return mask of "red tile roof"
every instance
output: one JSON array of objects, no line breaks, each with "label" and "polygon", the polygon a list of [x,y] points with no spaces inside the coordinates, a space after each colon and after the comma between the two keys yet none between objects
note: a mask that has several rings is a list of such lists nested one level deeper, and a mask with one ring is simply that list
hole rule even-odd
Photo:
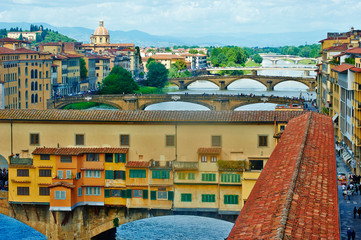
[{"label": "red tile roof", "polygon": [[29,110],[14,110],[6,109],[4,110],[0,110],[0,121],[4,120],[51,121],[84,121],[107,122],[212,122],[231,122],[235,123],[246,122],[250,123],[261,122],[274,122],[275,119],[280,122],[286,122],[295,117],[305,113],[302,111],[140,111],[125,111],[103,110]]},{"label": "red tile roof", "polygon": [[126,167],[141,168],[148,168],[149,166],[149,162],[147,161],[128,161],[126,165]]},{"label": "red tile roof", "polygon": [[15,43],[15,42],[30,43],[27,41],[21,40],[10,38],[2,38],[1,37],[0,42],[11,42]]},{"label": "red tile roof", "polygon": [[221,152],[221,148],[199,148],[198,151],[198,153],[205,154],[220,154]]},{"label": "red tile roof", "polygon": [[0,54],[14,54],[17,53],[13,50],[5,47],[0,47]]},{"label": "red tile roof", "polygon": [[254,187],[231,232],[228,239],[339,239],[339,223],[334,139],[332,118],[320,114],[309,112],[290,121],[284,133],[268,161]]},{"label": "red tile roof", "polygon": [[68,188],[75,188],[76,186],[72,184],[65,182],[56,182],[54,183],[50,185],[49,184],[49,188],[51,188],[61,186]]},{"label": "red tile roof", "polygon": [[323,49],[322,51],[343,51],[347,50],[348,43],[347,45],[347,43],[346,43],[339,45],[330,47],[328,48]]},{"label": "red tile roof", "polygon": [[128,152],[128,148],[36,148],[33,152],[32,154],[35,155],[43,154],[58,155],[81,155],[85,153],[126,153]]},{"label": "red tile roof", "polygon": [[23,48],[19,48],[15,50],[15,52],[20,53],[37,54],[41,53],[40,52],[27,49]]},{"label": "red tile roof", "polygon": [[322,43],[323,42],[327,40],[343,40],[348,38],[346,37],[332,37],[328,38],[318,41]]},{"label": "red tile roof", "polygon": [[354,66],[354,65],[343,63],[345,64],[342,64],[331,69],[334,71],[339,72],[343,72],[348,70],[349,69],[353,68]]},{"label": "red tile roof", "polygon": [[361,48],[359,47],[354,47],[356,48],[349,49],[344,52],[346,53],[361,54]]},{"label": "red tile roof", "polygon": [[351,71],[360,73],[361,72],[361,68],[355,67],[349,69],[351,70]]}]

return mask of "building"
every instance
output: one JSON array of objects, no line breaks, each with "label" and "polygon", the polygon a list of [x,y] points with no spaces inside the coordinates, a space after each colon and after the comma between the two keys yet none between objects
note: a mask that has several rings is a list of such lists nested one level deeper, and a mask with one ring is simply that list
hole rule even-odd
[{"label": "building", "polygon": [[155,54],[150,57],[146,57],[142,58],[144,69],[145,72],[149,70],[146,69],[146,64],[149,58],[153,58],[156,62],[162,63],[166,68],[166,69],[170,69],[172,64],[173,64],[177,61],[184,61],[185,63],[185,57],[173,54]]},{"label": "building", "polygon": [[0,81],[0,109],[5,109],[5,93],[4,82],[2,81]]},{"label": "building", "polygon": [[82,43],[78,42],[64,42],[59,41],[59,42],[39,43],[39,51],[46,52],[48,52],[52,54],[58,54],[65,53],[76,54],[81,52],[81,49]]},{"label": "building", "polygon": [[11,38],[1,38],[0,41],[0,47],[3,47],[14,50],[20,48],[29,48],[29,42],[22,40],[15,39]]},{"label": "building", "polygon": [[[109,205],[125,206],[131,208],[171,209],[182,213],[200,211],[214,214],[237,215],[246,201],[260,173],[276,145],[277,140],[273,137],[283,130],[290,119],[304,113],[298,111],[270,112],[220,112],[176,111],[172,112],[160,111],[79,111],[53,110],[37,111],[1,110],[0,115],[0,130],[3,134],[0,140],[0,155],[10,159],[10,188],[9,201],[15,204],[34,202],[45,202],[55,211],[69,211],[82,204],[98,206]],[[39,191],[44,191],[44,197],[38,198]],[[39,177],[41,171],[45,176]]]},{"label": "building", "polygon": [[317,98],[319,109],[333,117],[335,136],[342,150],[343,157],[346,163],[352,168],[355,173],[359,174],[361,165],[360,159],[361,135],[361,131],[359,122],[361,118],[359,111],[359,103],[361,100],[361,96],[359,93],[360,88],[358,87],[361,69],[360,61],[361,57],[360,39],[361,31],[351,28],[351,32],[341,33],[329,33],[328,38],[321,41],[322,45],[322,63],[319,67],[317,78],[318,89]]},{"label": "building", "polygon": [[190,67],[192,70],[206,68],[207,66],[207,55],[201,54],[181,54],[179,55],[185,57],[185,61],[190,63],[191,65]]},{"label": "building", "polygon": [[3,86],[4,88],[4,102],[5,108],[14,109],[46,109],[46,102],[51,96],[51,68],[52,60],[50,54],[30,50],[22,48],[12,50],[4,47],[0,47],[0,81],[4,82]]},{"label": "building", "polygon": [[38,34],[41,35],[42,31],[41,29],[40,31],[36,31],[32,32],[28,31],[16,32],[8,32],[7,36],[9,37],[7,38],[17,39],[21,38],[19,37],[21,36],[28,41],[35,41]]}]

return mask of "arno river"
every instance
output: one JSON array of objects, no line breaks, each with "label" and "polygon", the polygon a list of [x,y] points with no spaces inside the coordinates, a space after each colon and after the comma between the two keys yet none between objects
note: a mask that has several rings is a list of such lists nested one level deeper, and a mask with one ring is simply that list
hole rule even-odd
[{"label": "arno river", "polygon": [[[233,226],[233,223],[214,219],[194,216],[167,216],[163,217],[149,218],[122,225],[117,230],[117,240],[126,239],[156,239],[161,240],[165,239],[169,240],[184,239],[223,239],[227,237]],[[285,82],[276,86],[274,91],[267,92],[265,87],[260,83],[250,80],[243,79],[234,83],[229,86],[229,90],[221,91],[214,84],[207,82],[197,82],[192,84],[187,91],[170,92],[169,94],[183,94],[186,92],[189,94],[232,94],[236,95],[241,94],[269,95],[295,97],[303,97],[307,100],[316,98],[315,92],[306,92],[307,87],[301,83],[293,82]],[[16,220],[0,214],[0,239],[25,239],[29,240],[46,239],[43,235],[31,228],[21,223]],[[202,106],[194,104],[179,102],[168,102],[149,106],[146,110],[210,110]],[[280,70],[270,70],[258,72],[259,75],[278,76],[293,76],[297,77],[303,75],[303,71],[290,71],[282,70],[282,66],[292,66],[293,62],[279,61],[277,64]],[[256,105],[249,105],[236,109],[239,110],[274,110],[275,104],[268,103],[261,103]],[[272,66],[270,61],[265,60],[262,64],[264,66]]]}]

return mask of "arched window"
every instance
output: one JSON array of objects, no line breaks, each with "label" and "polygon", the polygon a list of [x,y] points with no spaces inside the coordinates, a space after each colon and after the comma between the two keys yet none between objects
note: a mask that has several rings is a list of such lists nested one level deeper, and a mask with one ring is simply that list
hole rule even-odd
[{"label": "arched window", "polygon": [[25,88],[28,88],[28,79],[26,77],[25,82]]},{"label": "arched window", "polygon": [[34,76],[37,80],[38,76],[38,73],[36,68],[35,72],[35,76]]},{"label": "arched window", "polygon": [[19,77],[18,82],[18,87],[21,88],[21,79]]},{"label": "arched window", "polygon": [[34,77],[34,70],[31,70],[31,79],[35,78]]},{"label": "arched window", "polygon": [[25,91],[25,100],[28,100],[28,91]]},{"label": "arched window", "polygon": [[39,90],[38,89],[38,84],[36,80],[35,82],[35,91]]},{"label": "arched window", "polygon": [[36,104],[38,101],[38,94],[35,94],[35,99],[34,100]]},{"label": "arched window", "polygon": [[25,67],[25,76],[28,76],[28,69],[29,68]]},{"label": "arched window", "polygon": [[32,94],[31,97],[31,103],[34,103],[34,94]]},{"label": "arched window", "polygon": [[34,82],[31,82],[31,91],[35,90],[34,89]]},{"label": "arched window", "polygon": [[21,100],[21,93],[22,92],[18,91],[18,96],[20,102]]}]

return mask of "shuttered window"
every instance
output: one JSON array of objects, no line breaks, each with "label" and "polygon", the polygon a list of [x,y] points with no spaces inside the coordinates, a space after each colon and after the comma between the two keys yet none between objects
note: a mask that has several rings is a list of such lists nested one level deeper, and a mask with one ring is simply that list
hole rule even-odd
[{"label": "shuttered window", "polygon": [[237,195],[224,195],[224,204],[238,204],[239,202],[239,196]]},{"label": "shuttered window", "polygon": [[195,180],[195,173],[188,173],[188,180]]},{"label": "shuttered window", "polygon": [[185,178],[185,173],[183,172],[179,172],[178,175],[178,179],[180,180],[184,180]]},{"label": "shuttered window", "polygon": [[40,156],[40,160],[50,160],[50,154],[41,154]]},{"label": "shuttered window", "polygon": [[39,177],[51,177],[51,170],[49,169],[39,169]]},{"label": "shuttered window", "polygon": [[169,179],[169,171],[167,170],[153,170],[152,173],[152,178],[155,179]]},{"label": "shuttered window", "polygon": [[107,153],[105,155],[105,162],[111,162],[112,164],[113,160],[113,154]]},{"label": "shuttered window", "polygon": [[132,178],[146,178],[146,170],[136,169],[130,169],[129,172],[129,177]]},{"label": "shuttered window", "polygon": [[61,200],[65,200],[66,198],[66,191],[55,191],[55,199]]},{"label": "shuttered window", "polygon": [[30,134],[30,145],[39,145],[39,134],[37,133],[35,134]]},{"label": "shuttered window", "polygon": [[76,134],[75,137],[75,145],[84,145],[84,134]]},{"label": "shuttered window", "polygon": [[65,163],[71,163],[72,161],[72,156],[61,156],[60,158],[60,162]]},{"label": "shuttered window", "polygon": [[212,147],[220,147],[221,145],[221,136],[212,136]]},{"label": "shuttered window", "polygon": [[215,202],[215,194],[202,194],[202,202]]},{"label": "shuttered window", "polygon": [[264,146],[268,146],[268,136],[258,136],[259,140],[259,145],[260,147]]},{"label": "shuttered window", "polygon": [[166,146],[171,147],[175,146],[175,136],[173,135],[166,135]]},{"label": "shuttered window", "polygon": [[120,135],[120,145],[123,146],[129,146],[129,135]]},{"label": "shuttered window", "polygon": [[42,196],[49,196],[50,194],[50,189],[47,187],[39,187],[39,195]]},{"label": "shuttered window", "polygon": [[126,154],[122,154],[124,153],[120,154],[115,154],[115,163],[126,163]]},{"label": "shuttered window", "polygon": [[203,173],[202,176],[202,181],[216,181],[216,174],[214,173]]},{"label": "shuttered window", "polygon": [[192,202],[192,194],[188,193],[182,193],[181,196],[181,202]]},{"label": "shuttered window", "polygon": [[221,182],[225,182],[240,183],[241,181],[241,175],[239,174],[221,174]]},{"label": "shuttered window", "polygon": [[29,169],[17,169],[17,176],[20,177],[28,177],[29,175]]},{"label": "shuttered window", "polygon": [[29,195],[29,187],[17,187],[17,195]]}]

